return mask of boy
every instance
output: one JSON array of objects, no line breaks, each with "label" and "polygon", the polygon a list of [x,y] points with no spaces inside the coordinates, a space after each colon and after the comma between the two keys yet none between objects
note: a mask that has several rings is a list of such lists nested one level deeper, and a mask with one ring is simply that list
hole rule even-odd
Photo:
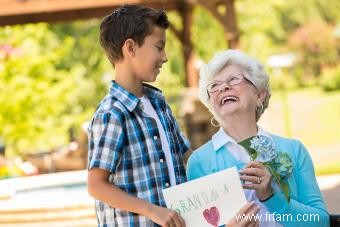
[{"label": "boy", "polygon": [[161,67],[167,60],[165,50],[166,32],[169,22],[165,13],[148,7],[133,5],[128,5],[120,8],[104,18],[100,27],[100,42],[115,70],[115,79],[112,83],[109,93],[101,102],[93,117],[88,130],[89,141],[88,190],[89,194],[96,199],[96,207],[98,226],[166,226],[185,226],[184,220],[175,212],[166,208],[161,189],[185,182],[186,178],[182,155],[189,149],[189,143],[182,135],[170,109],[160,91],[152,86],[142,83],[155,81]]}]

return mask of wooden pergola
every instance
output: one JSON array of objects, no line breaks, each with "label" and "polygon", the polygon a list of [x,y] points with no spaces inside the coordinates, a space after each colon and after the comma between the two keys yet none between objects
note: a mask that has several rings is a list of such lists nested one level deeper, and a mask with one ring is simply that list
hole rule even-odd
[{"label": "wooden pergola", "polygon": [[[225,33],[225,38],[230,48],[234,48],[238,46],[239,34],[237,27],[234,2],[236,0],[0,0],[0,26],[20,24],[30,23],[45,22],[53,23],[55,22],[70,21],[78,19],[101,18],[111,12],[116,8],[124,4],[140,4],[170,11],[177,11],[182,19],[182,30],[172,26],[170,28],[181,42],[185,64],[186,80],[186,86],[191,87],[197,86],[198,80],[196,70],[194,66],[193,46],[190,38],[191,34],[192,14],[194,5],[199,4],[209,11],[218,21],[223,26]],[[223,13],[218,8],[224,8]]]}]

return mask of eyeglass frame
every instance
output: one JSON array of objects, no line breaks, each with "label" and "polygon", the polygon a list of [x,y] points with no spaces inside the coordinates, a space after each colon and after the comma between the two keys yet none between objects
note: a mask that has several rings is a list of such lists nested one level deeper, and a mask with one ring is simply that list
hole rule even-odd
[{"label": "eyeglass frame", "polygon": [[[229,80],[221,81],[215,81],[211,83],[206,86],[206,90],[209,97],[210,99],[210,94],[214,93],[218,91],[220,87],[221,86],[226,83],[227,83],[227,85],[231,87],[239,84],[245,81],[249,83],[254,86],[256,90],[257,90],[256,86],[247,78],[245,77],[243,73],[239,73],[235,75],[234,75],[230,78],[227,79]],[[211,90],[207,87],[215,83],[219,83],[219,84],[217,89],[213,91],[208,91]],[[241,79],[240,80],[240,81],[234,84],[230,84],[230,82],[235,78]],[[241,75],[241,78],[237,76]]]}]

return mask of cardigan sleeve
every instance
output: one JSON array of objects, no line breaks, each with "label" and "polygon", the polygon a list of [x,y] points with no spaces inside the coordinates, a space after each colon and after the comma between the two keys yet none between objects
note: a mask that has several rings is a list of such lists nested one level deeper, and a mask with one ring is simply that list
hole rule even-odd
[{"label": "cardigan sleeve", "polygon": [[262,203],[274,214],[274,216],[278,222],[284,226],[300,226],[304,225],[314,227],[325,226],[329,226],[329,216],[319,188],[316,179],[312,161],[305,147],[300,142],[296,141],[293,146],[294,147],[293,151],[296,156],[296,163],[293,167],[293,172],[298,171],[293,175],[297,176],[296,182],[298,195],[296,200],[291,198],[289,202],[286,199],[282,191],[278,190],[274,192],[274,196],[270,199]]}]

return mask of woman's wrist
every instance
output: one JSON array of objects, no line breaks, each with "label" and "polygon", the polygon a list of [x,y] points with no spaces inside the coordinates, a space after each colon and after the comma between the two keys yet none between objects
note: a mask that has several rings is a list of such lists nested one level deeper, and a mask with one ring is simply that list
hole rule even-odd
[{"label": "woman's wrist", "polygon": [[260,199],[259,197],[259,201],[262,202],[268,201],[269,199],[273,197],[274,193],[273,194],[273,190],[270,191],[272,192],[268,195],[270,196],[268,196],[263,199]]}]

